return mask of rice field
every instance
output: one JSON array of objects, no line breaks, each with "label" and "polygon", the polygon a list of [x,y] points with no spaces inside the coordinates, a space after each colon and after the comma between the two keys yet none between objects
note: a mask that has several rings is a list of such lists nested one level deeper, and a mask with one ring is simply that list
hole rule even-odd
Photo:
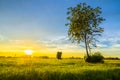
[{"label": "rice field", "polygon": [[0,80],[120,80],[120,60],[105,60],[105,63],[101,64],[103,63],[87,63],[82,59],[64,59],[60,60],[54,59],[50,59],[32,58],[0,58]]}]

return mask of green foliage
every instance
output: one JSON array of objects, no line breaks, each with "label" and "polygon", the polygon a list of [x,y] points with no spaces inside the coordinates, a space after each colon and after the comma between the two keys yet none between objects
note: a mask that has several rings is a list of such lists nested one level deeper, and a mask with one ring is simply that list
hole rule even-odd
[{"label": "green foliage", "polygon": [[79,4],[75,7],[72,7],[68,8],[68,13],[67,11],[68,16],[67,18],[70,22],[71,23],[67,23],[66,26],[70,26],[69,27],[68,35],[70,36],[70,40],[75,41],[76,39],[79,44],[81,42],[79,41],[84,41],[85,32],[88,36],[92,36],[99,35],[101,34],[92,34],[95,33],[99,33],[104,31],[104,29],[100,27],[98,27],[101,22],[105,20],[101,17],[100,16],[101,12],[99,7],[93,8],[84,3],[81,3]]},{"label": "green foliage", "polygon": [[95,47],[96,47],[96,41],[99,41],[97,40],[96,40],[96,36],[101,36],[101,34],[104,30],[103,28],[99,27],[100,23],[105,20],[104,18],[99,15],[103,12],[101,12],[101,8],[99,7],[93,8],[85,3],[81,3],[79,4],[75,7],[72,7],[68,8],[68,12],[67,13],[68,17],[67,18],[69,21],[70,22],[65,25],[68,26],[69,26],[68,35],[71,41],[74,42],[81,43],[79,42],[84,42],[85,44],[86,51],[87,55],[88,58],[89,56],[91,47],[89,46],[91,45]]},{"label": "green foliage", "polygon": [[103,63],[105,61],[103,60],[104,58],[101,54],[100,52],[95,52],[94,54],[90,55],[90,57],[85,56],[85,60],[86,62],[99,63]]}]

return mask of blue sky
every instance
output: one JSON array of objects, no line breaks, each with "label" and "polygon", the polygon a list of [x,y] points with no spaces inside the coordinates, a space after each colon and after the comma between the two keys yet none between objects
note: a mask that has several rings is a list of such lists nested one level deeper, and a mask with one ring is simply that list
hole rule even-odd
[{"label": "blue sky", "polygon": [[99,38],[100,42],[99,44],[98,42],[98,46],[100,50],[107,53],[111,53],[111,55],[113,55],[112,53],[115,52],[117,56],[120,56],[119,52],[120,52],[119,47],[120,49],[120,31],[119,33],[120,27],[120,4],[120,0],[0,0],[0,38],[1,44],[5,42],[12,43],[10,42],[14,43],[19,40],[22,40],[26,39],[28,40],[32,40],[38,43],[42,43],[46,45],[47,46],[54,48],[56,47],[56,44],[62,47],[67,45],[67,47],[71,49],[71,47],[69,46],[75,47],[75,50],[80,48],[78,47],[80,46],[77,47],[73,44],[70,43],[67,38],[67,33],[68,27],[65,26],[65,23],[67,23],[66,17],[68,16],[66,14],[68,6],[69,7],[73,7],[77,5],[76,4],[83,2],[85,2],[93,7],[97,7],[98,6],[102,8],[102,12],[101,16],[103,16],[106,20],[100,26],[105,28],[105,32],[104,32],[102,37]]}]

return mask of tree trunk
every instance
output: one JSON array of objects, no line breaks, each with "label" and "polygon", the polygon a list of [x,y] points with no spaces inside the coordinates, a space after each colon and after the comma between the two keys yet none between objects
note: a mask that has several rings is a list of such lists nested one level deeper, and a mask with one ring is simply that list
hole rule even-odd
[{"label": "tree trunk", "polygon": [[90,58],[88,49],[87,38],[86,37],[87,35],[85,33],[85,45],[87,57]]},{"label": "tree trunk", "polygon": [[88,45],[89,55],[91,55],[91,50],[90,45],[91,44],[87,43]]}]

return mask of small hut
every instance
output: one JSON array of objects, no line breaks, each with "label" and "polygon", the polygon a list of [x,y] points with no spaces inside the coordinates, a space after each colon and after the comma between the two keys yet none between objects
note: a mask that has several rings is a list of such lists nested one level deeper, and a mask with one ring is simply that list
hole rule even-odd
[{"label": "small hut", "polygon": [[56,56],[58,60],[59,59],[63,59],[60,57],[62,56],[62,52],[60,52],[58,51]]}]

